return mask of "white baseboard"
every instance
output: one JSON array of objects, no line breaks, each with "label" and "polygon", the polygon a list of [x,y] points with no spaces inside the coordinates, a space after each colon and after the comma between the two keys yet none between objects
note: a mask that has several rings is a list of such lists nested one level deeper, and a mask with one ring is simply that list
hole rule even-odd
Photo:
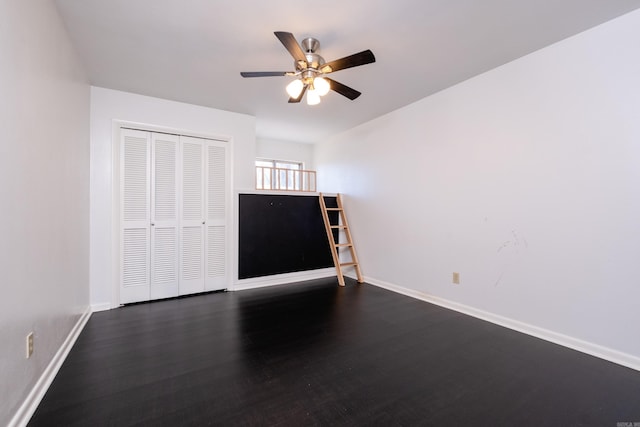
[{"label": "white baseboard", "polygon": [[106,311],[111,309],[112,308],[110,303],[101,303],[99,304],[92,304],[91,307],[91,311],[94,312]]},{"label": "white baseboard", "polygon": [[227,289],[230,291],[237,291],[292,283],[302,281],[318,279],[330,277],[336,275],[335,267],[308,271],[282,274],[257,278],[239,280],[231,287]]},{"label": "white baseboard", "polygon": [[430,303],[468,315],[529,335],[566,347],[627,367],[635,370],[640,371],[640,357],[625,353],[589,342],[508,318],[424,293],[392,284],[369,277],[365,277],[365,282],[385,289]]},{"label": "white baseboard", "polygon": [[69,333],[67,337],[50,362],[16,413],[8,424],[9,427],[23,427],[27,425],[65,360],[78,337],[86,324],[92,313],[89,307],[84,313],[83,313]]}]

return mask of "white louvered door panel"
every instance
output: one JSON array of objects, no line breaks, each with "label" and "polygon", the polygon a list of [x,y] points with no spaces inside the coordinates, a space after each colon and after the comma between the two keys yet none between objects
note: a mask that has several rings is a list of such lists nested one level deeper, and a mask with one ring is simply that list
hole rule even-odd
[{"label": "white louvered door panel", "polygon": [[204,229],[205,225],[204,206],[204,175],[205,163],[204,151],[205,145],[203,139],[181,136],[180,141],[182,157],[181,170],[182,184],[180,226],[180,276],[179,291],[180,295],[190,294],[204,291]]},{"label": "white louvered door panel", "polygon": [[207,141],[206,146],[206,221],[205,250],[206,255],[205,270],[205,290],[217,290],[226,288],[228,283],[227,264],[228,266],[227,235],[228,184],[227,179],[228,168],[227,152],[225,143],[217,141]]},{"label": "white louvered door panel", "polygon": [[120,303],[126,303],[149,300],[150,247],[150,134],[146,132],[122,129],[120,140],[120,222],[121,226],[120,235]]},{"label": "white louvered door panel", "polygon": [[152,149],[151,162],[151,262],[150,289],[150,299],[154,299],[174,297],[179,295],[178,241],[178,191],[179,177],[178,172],[179,136],[166,134],[153,133],[151,137],[151,145]]}]

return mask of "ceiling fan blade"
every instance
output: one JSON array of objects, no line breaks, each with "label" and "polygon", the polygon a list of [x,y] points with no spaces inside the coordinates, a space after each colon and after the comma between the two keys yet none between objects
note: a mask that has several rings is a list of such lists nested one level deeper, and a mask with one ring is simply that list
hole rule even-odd
[{"label": "ceiling fan blade", "polygon": [[375,62],[375,57],[371,50],[367,50],[339,59],[329,62],[325,64],[320,68],[323,73],[328,73],[333,72],[344,69],[350,68],[367,64]]},{"label": "ceiling fan blade", "polygon": [[302,90],[300,94],[297,98],[289,98],[288,103],[298,103],[301,101],[305,94],[308,87],[309,86],[305,85]]},{"label": "ceiling fan blade", "polygon": [[336,81],[327,77],[323,78],[328,81],[330,85],[330,89],[346,97],[351,100],[354,100],[360,96],[362,93],[354,89]]},{"label": "ceiling fan blade", "polygon": [[273,72],[240,72],[241,76],[246,78],[251,77],[261,77],[280,76],[285,76],[292,73],[288,72],[283,72],[275,71]]},{"label": "ceiling fan blade", "polygon": [[292,33],[286,32],[277,31],[273,33],[276,35],[276,36],[289,52],[293,57],[297,61],[301,61],[306,63],[307,60],[304,52],[296,40]]}]

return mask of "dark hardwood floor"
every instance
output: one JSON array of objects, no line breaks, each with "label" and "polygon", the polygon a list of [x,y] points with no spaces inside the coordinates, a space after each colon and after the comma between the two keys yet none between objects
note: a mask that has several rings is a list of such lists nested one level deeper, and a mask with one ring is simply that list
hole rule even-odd
[{"label": "dark hardwood floor", "polygon": [[137,305],[93,314],[31,421],[29,426],[202,426],[305,426],[309,425],[354,426],[615,426],[622,422],[640,422],[640,373],[596,358],[433,305],[371,286],[350,282],[346,288],[339,288],[332,279],[231,293],[217,293]]}]

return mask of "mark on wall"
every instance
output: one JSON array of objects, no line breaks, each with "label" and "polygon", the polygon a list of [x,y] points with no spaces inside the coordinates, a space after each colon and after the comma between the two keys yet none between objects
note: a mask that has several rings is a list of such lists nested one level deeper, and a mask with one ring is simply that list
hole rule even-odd
[{"label": "mark on wall", "polygon": [[510,265],[514,263],[515,259],[514,256],[520,255],[521,251],[526,251],[528,248],[528,243],[525,238],[517,233],[515,229],[511,230],[511,235],[509,239],[504,241],[497,249],[497,253],[507,256],[511,255],[511,257],[504,260],[504,267],[494,283],[494,287],[498,287],[501,283],[504,276]]},{"label": "mark on wall", "polygon": [[499,248],[498,246],[497,252],[500,253],[504,248],[512,247],[516,253],[519,253],[520,246],[524,247],[525,250],[528,249],[528,243],[525,238],[520,238],[514,229],[512,232],[512,239],[505,241]]},{"label": "mark on wall", "polygon": [[494,287],[497,287],[500,282],[501,281],[503,276],[504,276],[504,272],[502,272],[494,284]]}]

